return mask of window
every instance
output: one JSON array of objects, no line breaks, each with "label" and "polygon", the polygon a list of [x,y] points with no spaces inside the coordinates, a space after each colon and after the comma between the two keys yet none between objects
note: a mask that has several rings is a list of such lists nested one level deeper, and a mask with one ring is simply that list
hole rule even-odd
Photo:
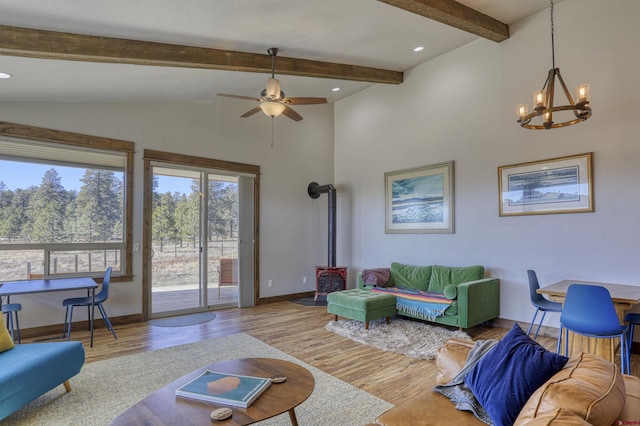
[{"label": "window", "polygon": [[114,276],[131,276],[131,190],[133,143],[51,130],[0,123],[0,281],[24,279],[32,277],[54,277],[79,275],[101,277],[108,266],[113,268]]}]

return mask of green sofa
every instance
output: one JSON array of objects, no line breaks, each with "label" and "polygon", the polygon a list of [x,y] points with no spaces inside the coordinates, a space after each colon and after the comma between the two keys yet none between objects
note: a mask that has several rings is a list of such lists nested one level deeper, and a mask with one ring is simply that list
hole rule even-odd
[{"label": "green sofa", "polygon": [[[484,266],[452,267],[436,265],[418,266],[393,262],[390,268],[380,268],[373,270],[364,270],[358,276],[358,288],[397,295],[397,314],[461,328],[469,328],[498,317],[500,313],[500,283],[498,278],[484,278]],[[424,312],[418,299],[423,296],[450,300],[450,305],[445,305],[444,311],[436,314]],[[381,283],[380,272],[387,272],[382,274],[387,281]]]}]

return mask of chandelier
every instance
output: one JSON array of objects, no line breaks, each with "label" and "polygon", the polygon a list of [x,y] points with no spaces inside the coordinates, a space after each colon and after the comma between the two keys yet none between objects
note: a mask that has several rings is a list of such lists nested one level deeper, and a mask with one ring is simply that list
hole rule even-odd
[{"label": "chandelier", "polygon": [[[575,103],[558,69],[555,65],[554,26],[554,7],[553,0],[551,0],[550,8],[551,14],[552,69],[549,70],[546,80],[541,90],[535,91],[533,95],[533,110],[530,114],[526,103],[517,106],[517,121],[523,127],[529,129],[550,129],[568,126],[585,121],[593,114],[589,105],[590,101],[589,84],[581,84],[576,87],[576,100]],[[556,78],[560,85],[569,104],[554,106],[554,99]],[[542,119],[541,125],[532,123],[535,118],[539,122],[538,116]],[[563,121],[559,118],[567,118]]]}]

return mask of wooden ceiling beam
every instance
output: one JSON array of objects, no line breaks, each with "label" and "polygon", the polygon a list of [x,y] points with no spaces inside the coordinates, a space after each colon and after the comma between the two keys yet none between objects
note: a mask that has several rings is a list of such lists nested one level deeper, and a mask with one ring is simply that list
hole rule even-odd
[{"label": "wooden ceiling beam", "polygon": [[509,38],[509,26],[502,22],[454,0],[379,0],[379,1],[405,10],[462,30],[496,42],[500,42]]},{"label": "wooden ceiling beam", "polygon": [[[172,67],[195,68],[216,70],[264,73],[271,73],[271,57],[267,55],[190,46],[78,34],[0,25],[0,55],[46,59]],[[278,56],[276,63],[277,74],[389,84],[399,84],[403,82],[403,72],[344,64],[283,57]]]}]

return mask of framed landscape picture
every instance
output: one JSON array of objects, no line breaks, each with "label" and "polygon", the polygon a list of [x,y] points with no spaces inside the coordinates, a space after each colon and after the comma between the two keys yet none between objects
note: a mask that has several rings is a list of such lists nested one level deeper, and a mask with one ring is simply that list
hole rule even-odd
[{"label": "framed landscape picture", "polygon": [[449,162],[385,173],[385,233],[454,233],[454,161]]},{"label": "framed landscape picture", "polygon": [[578,155],[498,167],[499,193],[499,215],[504,216],[567,213],[594,212],[592,152]]}]

